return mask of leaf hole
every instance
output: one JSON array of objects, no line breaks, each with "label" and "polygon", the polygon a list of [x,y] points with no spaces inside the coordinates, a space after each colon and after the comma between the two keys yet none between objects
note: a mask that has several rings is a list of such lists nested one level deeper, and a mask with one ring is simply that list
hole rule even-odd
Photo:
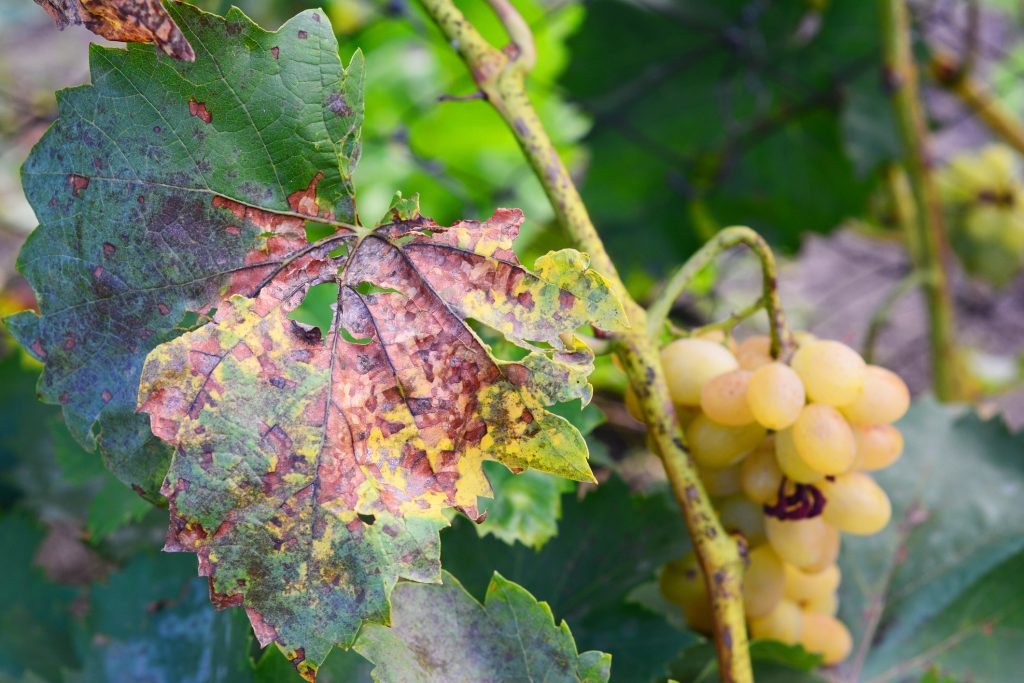
[{"label": "leaf hole", "polygon": [[335,282],[327,282],[310,287],[300,305],[289,313],[288,317],[295,322],[318,329],[322,340],[330,330],[334,317],[334,306],[338,299],[339,285]]},{"label": "leaf hole", "polygon": [[371,526],[375,523],[376,519],[374,515],[371,514],[357,513],[358,518],[366,525]]}]

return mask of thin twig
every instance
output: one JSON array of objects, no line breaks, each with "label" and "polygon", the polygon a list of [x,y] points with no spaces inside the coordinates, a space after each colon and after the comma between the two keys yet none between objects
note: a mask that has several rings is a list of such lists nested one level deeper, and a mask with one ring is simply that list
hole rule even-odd
[{"label": "thin twig", "polygon": [[525,37],[507,12],[498,11],[510,36],[521,47],[518,55],[497,49],[486,41],[451,0],[420,0],[422,4],[466,64],[477,85],[510,128],[546,192],[557,217],[578,248],[588,253],[593,267],[605,276],[622,303],[631,327],[612,339],[616,355],[620,358],[640,404],[654,449],[661,457],[675,497],[681,509],[707,580],[714,621],[715,642],[722,680],[731,683],[751,683],[752,677],[742,598],[742,562],[736,542],[724,530],[699,479],[667,389],[657,346],[646,334],[646,313],[629,295],[592,222],[575,185],[531,103],[525,87],[525,77],[531,65],[522,59]]},{"label": "thin twig", "polygon": [[900,300],[912,289],[920,285],[922,280],[920,271],[913,270],[889,290],[871,317],[863,345],[862,354],[865,360],[869,363],[873,362],[877,339],[881,332],[888,324],[894,306]]},{"label": "thin twig", "polygon": [[466,95],[456,95],[444,94],[437,97],[437,102],[463,102],[481,100],[487,100],[486,94],[479,90]]}]

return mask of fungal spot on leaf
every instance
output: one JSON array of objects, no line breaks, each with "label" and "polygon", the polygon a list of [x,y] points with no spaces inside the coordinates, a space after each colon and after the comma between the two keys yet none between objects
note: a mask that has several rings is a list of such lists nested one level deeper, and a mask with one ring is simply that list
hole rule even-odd
[{"label": "fungal spot on leaf", "polygon": [[205,103],[199,102],[194,98],[190,98],[189,103],[189,111],[192,116],[201,119],[203,122],[208,124],[212,122],[212,114],[207,109]]},{"label": "fungal spot on leaf", "polygon": [[71,189],[73,196],[79,197],[82,191],[88,188],[89,184],[89,178],[87,177],[72,173],[67,176],[67,186]]},{"label": "fungal spot on leaf", "polygon": [[108,242],[104,242],[102,247],[105,256],[109,257],[113,255],[116,251],[116,246]]},{"label": "fungal spot on leaf", "polygon": [[112,398],[112,393],[108,390],[104,389],[101,394],[102,399],[105,403],[109,403]]},{"label": "fungal spot on leaf", "polygon": [[274,59],[278,59],[280,50],[279,47],[275,46],[271,48],[271,52]]},{"label": "fungal spot on leaf", "polygon": [[352,110],[345,100],[341,93],[337,92],[331,92],[325,100],[325,104],[326,108],[339,117],[344,117],[352,114]]},{"label": "fungal spot on leaf", "polygon": [[299,39],[304,40],[308,38],[308,36],[307,32],[303,30],[299,30],[297,34],[297,35]]}]

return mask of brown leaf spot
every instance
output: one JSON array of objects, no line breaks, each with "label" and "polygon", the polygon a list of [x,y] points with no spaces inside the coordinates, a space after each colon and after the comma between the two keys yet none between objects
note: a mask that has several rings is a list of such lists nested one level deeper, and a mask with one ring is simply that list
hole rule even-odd
[{"label": "brown leaf spot", "polygon": [[81,196],[81,192],[89,187],[89,178],[87,177],[72,173],[67,176],[67,186],[71,189],[73,196]]},{"label": "brown leaf spot", "polygon": [[274,59],[278,59],[280,50],[279,47],[275,46],[271,48],[271,52]]},{"label": "brown leaf spot", "polygon": [[302,40],[304,40],[308,38],[308,36],[307,32],[303,30],[299,30],[297,33],[298,38]]},{"label": "brown leaf spot", "polygon": [[352,114],[352,110],[340,92],[331,92],[325,101],[326,107],[337,116],[342,117],[348,116]]},{"label": "brown leaf spot", "polygon": [[153,129],[154,132],[159,134],[160,133],[162,132],[162,128],[159,126],[154,126]]},{"label": "brown leaf spot", "polygon": [[70,398],[68,392],[62,392],[58,398],[58,401],[63,405],[67,404]]},{"label": "brown leaf spot", "polygon": [[168,305],[164,303],[159,303],[157,307],[161,315],[169,315],[170,309]]},{"label": "brown leaf spot", "polygon": [[109,257],[113,255],[116,251],[116,246],[106,241],[103,245],[103,251],[105,256]]},{"label": "brown leaf spot", "polygon": [[47,355],[42,345],[41,339],[36,339],[31,346],[31,348],[36,355],[41,358],[45,359]]},{"label": "brown leaf spot", "polygon": [[65,350],[71,350],[75,347],[76,343],[76,336],[72,333],[68,333],[65,339],[63,346]]},{"label": "brown leaf spot", "polygon": [[231,235],[236,236],[241,233],[241,228],[237,226],[231,225],[225,228],[225,232]]},{"label": "brown leaf spot", "polygon": [[318,183],[323,177],[323,172],[318,172],[310,182],[306,188],[292,193],[288,197],[288,202],[291,209],[296,212],[309,216],[318,216],[319,212],[319,206],[316,200],[316,188]]},{"label": "brown leaf spot", "polygon": [[93,274],[94,278],[98,280],[102,277],[105,272],[105,270],[102,266],[98,266],[94,269]]},{"label": "brown leaf spot", "polygon": [[981,629],[982,633],[986,636],[992,636],[994,631],[994,624],[990,621],[986,621],[981,625]]},{"label": "brown leaf spot", "polygon": [[189,103],[189,110],[191,115],[200,119],[207,124],[211,123],[212,119],[212,114],[207,109],[205,103],[199,102],[194,98],[190,98]]},{"label": "brown leaf spot", "polygon": [[112,398],[112,394],[109,390],[105,389],[101,393],[102,398],[105,403],[109,403]]}]

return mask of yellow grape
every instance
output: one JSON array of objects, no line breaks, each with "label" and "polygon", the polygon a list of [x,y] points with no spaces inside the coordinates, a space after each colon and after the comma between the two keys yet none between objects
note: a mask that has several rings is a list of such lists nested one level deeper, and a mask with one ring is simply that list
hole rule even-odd
[{"label": "yellow grape", "polygon": [[798,483],[813,483],[823,479],[825,475],[821,472],[810,467],[800,456],[797,452],[792,433],[792,428],[780,431],[775,434],[775,452],[778,465],[787,478]]},{"label": "yellow grape", "polygon": [[719,344],[706,340],[694,338],[676,339],[661,350],[661,360],[666,376],[669,391],[673,401],[677,404],[689,406],[696,406],[700,404],[702,386],[712,378],[730,371],[738,367],[735,357],[725,348]]},{"label": "yellow grape", "polygon": [[792,367],[801,378],[807,394],[811,401],[836,407],[849,404],[856,399],[864,384],[866,373],[866,364],[858,353],[846,345],[832,340],[813,340],[798,348],[791,361]]},{"label": "yellow grape", "polygon": [[705,383],[701,392],[700,405],[705,414],[719,424],[730,426],[744,426],[754,421],[754,416],[747,400],[747,390],[752,372],[745,370],[737,369],[718,376]]},{"label": "yellow grape", "polygon": [[757,446],[765,436],[764,428],[755,423],[740,427],[731,427],[718,424],[703,414],[698,414],[685,429],[687,443],[698,466],[709,468],[723,468],[736,463]]},{"label": "yellow grape", "polygon": [[705,490],[710,496],[717,497],[729,496],[736,493],[740,490],[740,469],[738,464],[730,467],[716,469],[698,468],[698,473]]},{"label": "yellow grape", "polygon": [[785,574],[783,563],[769,545],[760,545],[749,552],[749,562],[743,575],[743,597],[746,614],[750,617],[764,616],[771,612],[782,598],[785,588]]},{"label": "yellow grape", "polygon": [[802,615],[803,628],[798,642],[808,651],[819,654],[823,657],[825,666],[832,665],[843,661],[850,653],[852,649],[852,638],[846,626],[833,616],[820,614],[805,611]]},{"label": "yellow grape", "polygon": [[868,475],[861,472],[852,472],[836,477],[834,481],[824,481],[819,486],[826,499],[823,516],[828,523],[847,533],[858,535],[870,535],[876,533],[885,527],[891,517],[891,504],[883,489]]},{"label": "yellow grape", "polygon": [[764,521],[766,535],[772,547],[781,559],[800,568],[804,568],[820,562],[828,548],[829,528],[821,516],[795,520],[782,520],[766,515]]},{"label": "yellow grape", "polygon": [[841,535],[839,530],[830,524],[826,523],[826,531],[824,540],[822,542],[821,555],[818,561],[800,568],[805,571],[810,572],[820,572],[825,570],[830,566],[836,563],[838,558],[841,544]]},{"label": "yellow grape", "polygon": [[785,597],[798,602],[805,602],[812,601],[820,597],[834,594],[839,587],[841,575],[838,565],[832,564],[820,572],[808,572],[789,564],[785,564],[784,568],[785,576]]},{"label": "yellow grape", "polygon": [[763,444],[752,452],[740,465],[740,483],[743,493],[750,499],[756,503],[767,504],[773,503],[776,499],[783,474],[777,463],[772,442],[767,440]]},{"label": "yellow grape", "polygon": [[873,471],[883,469],[894,463],[900,456],[903,450],[904,442],[902,434],[896,427],[886,424],[881,425],[853,426],[853,432],[857,449],[856,468],[868,471]]},{"label": "yellow grape", "polygon": [[842,415],[833,407],[821,404],[810,404],[805,406],[791,430],[793,443],[800,458],[812,469],[827,475],[835,475],[848,471],[853,464],[856,453],[856,445],[852,430]]},{"label": "yellow grape", "polygon": [[770,352],[770,337],[763,335],[755,335],[746,339],[738,345],[736,352],[736,357],[741,368],[748,370],[754,370],[773,361]]},{"label": "yellow grape", "polygon": [[782,599],[776,605],[772,611],[761,617],[750,619],[750,635],[755,639],[768,639],[777,640],[789,644],[797,644],[800,640],[804,628],[803,615],[797,604],[789,600]]},{"label": "yellow grape", "polygon": [[833,616],[837,615],[839,604],[837,592],[833,592],[825,595],[816,597],[801,604],[801,606],[805,611],[824,615]]},{"label": "yellow grape", "polygon": [[758,368],[750,377],[746,396],[752,416],[763,426],[776,431],[789,427],[797,420],[806,401],[804,386],[800,378],[793,369],[783,363],[773,362]]},{"label": "yellow grape", "polygon": [[877,366],[867,366],[864,384],[852,402],[841,407],[841,411],[851,422],[862,425],[875,424],[891,424],[900,419],[908,410],[910,403],[910,394],[907,385],[898,375],[887,369]]},{"label": "yellow grape", "polygon": [[694,630],[704,633],[710,633],[713,628],[713,619],[708,592],[703,573],[696,556],[691,552],[683,558],[668,563],[662,570],[659,580],[661,591],[667,600],[680,606],[687,622]]},{"label": "yellow grape", "polygon": [[716,508],[723,527],[729,532],[738,532],[746,539],[748,546],[756,546],[765,542],[764,515],[762,508],[748,499],[741,495],[735,495],[715,502]]}]

